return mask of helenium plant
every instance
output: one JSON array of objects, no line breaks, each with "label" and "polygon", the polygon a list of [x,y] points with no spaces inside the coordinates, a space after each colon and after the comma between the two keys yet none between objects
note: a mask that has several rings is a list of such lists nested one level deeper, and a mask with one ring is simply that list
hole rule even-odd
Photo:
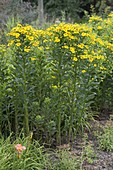
[{"label": "helenium plant", "polygon": [[[8,34],[11,38],[11,39],[8,44],[9,47],[12,46],[14,59],[13,58],[13,63],[14,69],[12,70],[13,82],[13,90],[14,98],[13,96],[14,101],[15,115],[15,125],[17,130],[18,128],[18,113],[20,112],[20,108],[19,110],[17,109],[21,107],[21,112],[22,112],[24,116],[24,120],[23,123],[25,132],[28,136],[29,132],[29,109],[28,104],[30,101],[30,96],[29,94],[31,93],[29,83],[29,78],[32,74],[31,55],[32,55],[31,48],[31,43],[34,39],[34,35],[36,31],[30,26],[25,26],[25,27],[20,24],[18,24],[18,26],[11,30],[12,31]],[[18,103],[18,100],[20,97],[21,98],[21,102],[20,99]],[[29,35],[29,31],[31,32]],[[33,90],[33,87],[32,88]]]},{"label": "helenium plant", "polygon": [[[112,16],[111,15],[106,19],[94,16],[90,18],[87,24],[76,24],[62,23],[53,25],[45,30],[38,30],[29,25],[23,25],[19,24],[8,33],[9,39],[7,47],[8,55],[4,57],[4,53],[1,53],[0,60],[2,61],[0,65],[5,81],[1,78],[2,83],[0,87],[3,92],[2,94],[0,107],[3,114],[4,104],[6,114],[4,114],[5,118],[4,125],[6,121],[11,132],[13,130],[18,135],[23,127],[25,132],[28,136],[29,131],[34,131],[36,137],[43,141],[50,142],[56,140],[57,144],[61,144],[65,138],[69,141],[73,140],[76,134],[84,131],[84,129],[89,127],[91,118],[93,118],[93,114],[92,110],[97,109],[97,101],[103,106],[102,101],[99,96],[103,96],[103,90],[106,92],[104,96],[110,96],[110,106],[112,106],[112,75],[111,77],[112,69],[112,55],[113,51],[112,46]],[[106,84],[107,79],[110,79],[109,84],[109,90]],[[3,62],[6,62],[7,67],[4,69]],[[1,60],[6,57],[8,61]],[[110,33],[106,34],[107,28]],[[0,73],[0,78],[3,76]],[[5,86],[6,90],[3,90]],[[15,122],[13,127],[13,124],[14,120]]]}]

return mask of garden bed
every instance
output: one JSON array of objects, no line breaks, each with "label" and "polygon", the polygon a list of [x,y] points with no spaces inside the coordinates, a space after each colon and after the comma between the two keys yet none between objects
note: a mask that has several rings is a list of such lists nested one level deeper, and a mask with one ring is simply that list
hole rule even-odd
[{"label": "garden bed", "polygon": [[113,168],[113,151],[109,151],[103,150],[100,148],[99,147],[99,136],[103,130],[106,126],[107,125],[113,124],[113,120],[110,120],[110,114],[108,113],[104,113],[91,123],[91,129],[88,133],[88,131],[85,133],[83,139],[81,136],[77,136],[74,142],[69,145],[70,144],[65,144],[57,147],[60,151],[63,150],[67,150],[69,155],[73,156],[71,157],[76,157],[76,160],[78,157],[78,161],[77,159],[79,165],[77,166],[79,167],[83,170],[112,170]]}]

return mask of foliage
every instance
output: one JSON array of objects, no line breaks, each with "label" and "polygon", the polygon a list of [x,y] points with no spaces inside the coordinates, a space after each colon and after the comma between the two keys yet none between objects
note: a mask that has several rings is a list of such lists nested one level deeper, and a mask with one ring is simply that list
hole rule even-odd
[{"label": "foliage", "polygon": [[53,168],[55,170],[62,170],[60,169],[65,170],[77,170],[79,167],[79,161],[76,156],[70,155],[72,154],[68,152],[70,151],[64,150],[59,151],[56,155],[57,157],[58,158],[54,161]]},{"label": "foliage", "polygon": [[98,138],[99,146],[100,149],[106,151],[112,151],[113,149],[113,127],[112,122],[110,123],[109,121],[103,129],[103,132],[99,134]]},{"label": "foliage", "polygon": [[[33,140],[32,138],[32,134],[26,138],[23,134],[22,132],[21,135],[15,140],[13,135],[10,135],[7,139],[1,138],[0,141],[0,161],[1,167],[0,165],[0,170],[14,169],[27,170],[25,169],[31,170],[29,169],[40,170],[45,170],[43,169],[52,170],[67,170],[67,169],[71,170],[75,170],[80,169],[82,164],[87,160],[91,164],[94,157],[94,153],[93,148],[86,144],[84,145],[86,146],[82,146],[83,150],[83,154],[82,152],[79,156],[75,154],[72,153],[74,152],[67,149],[57,150],[46,149],[42,146],[39,145],[38,141]],[[19,148],[20,150],[19,146],[23,147],[24,149],[20,151]],[[18,145],[18,150],[17,148]],[[83,157],[84,154],[84,159]]]},{"label": "foliage", "polygon": [[93,164],[96,158],[96,154],[93,147],[92,143],[89,141],[88,142],[88,138],[87,134],[84,133],[83,139],[84,145],[82,146],[81,161],[81,170],[84,162],[89,162],[87,163]]},{"label": "foliage", "polygon": [[[12,142],[11,143],[12,137],[12,135],[5,140],[2,137],[0,140],[0,170],[5,170],[10,169],[14,170],[15,169],[26,170],[26,169],[30,170],[32,169],[37,170],[41,170],[47,168],[49,168],[49,166],[47,154],[44,153],[44,151],[43,147],[41,147],[37,141],[31,141],[30,136],[26,138],[23,136],[22,138],[18,138]],[[21,153],[20,157],[18,157],[17,151],[15,149],[15,145],[17,144],[20,143],[26,147],[26,150]]]},{"label": "foliage", "polygon": [[[103,72],[103,68],[105,70],[106,74],[104,74],[101,80],[101,82],[99,86],[98,85],[98,90],[97,95],[95,99],[96,108],[98,108],[98,110],[109,109],[107,110],[112,110],[113,105],[112,100],[112,96],[111,98],[112,92],[112,85],[113,81],[112,72],[112,27],[112,18],[113,14],[112,13],[110,13],[107,19],[102,20],[97,17],[96,20],[92,17],[91,16],[90,22],[94,24],[95,26],[95,30],[97,33],[99,35],[106,45],[105,49],[104,47],[106,58],[106,62],[104,62],[104,67],[102,68],[101,66]],[[99,21],[96,21],[97,20]]]},{"label": "foliage", "polygon": [[59,149],[58,151],[53,154],[54,160],[52,157],[54,168],[55,170],[58,169],[58,170],[61,169],[65,170],[68,169],[73,169],[71,170],[76,169],[74,170],[78,169],[82,170],[85,164],[86,166],[87,162],[89,164],[93,164],[96,159],[96,154],[93,147],[92,142],[91,144],[89,140],[88,142],[88,138],[87,134],[83,134],[85,135],[83,136],[81,146],[79,142],[79,149],[77,149],[75,144],[73,143],[74,148],[68,144],[67,145],[65,144],[58,147]]}]

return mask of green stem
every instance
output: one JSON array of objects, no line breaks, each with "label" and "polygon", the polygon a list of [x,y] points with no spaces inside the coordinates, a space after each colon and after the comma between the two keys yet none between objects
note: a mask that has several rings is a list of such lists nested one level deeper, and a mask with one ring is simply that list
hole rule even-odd
[{"label": "green stem", "polygon": [[18,113],[16,105],[15,107],[15,132],[16,138],[18,135]]},{"label": "green stem", "polygon": [[26,67],[25,63],[26,65],[26,60],[24,56],[24,67],[23,78],[23,82],[24,96],[24,105],[23,103],[24,109],[24,130],[27,137],[29,134],[29,120],[28,109],[27,96],[27,86],[26,81],[27,83],[26,76]]},{"label": "green stem", "polygon": [[58,109],[57,124],[57,129],[58,127],[57,132],[57,144],[61,145],[61,108],[60,110],[62,100],[61,99],[61,85],[62,79],[61,81],[62,77],[62,69],[61,65],[62,61],[62,54],[58,56],[61,56],[59,58],[58,73],[58,88],[59,100],[58,98],[59,102],[58,105]]},{"label": "green stem", "polygon": [[29,124],[28,111],[27,104],[24,100],[24,128],[26,136],[30,135],[29,134]]},{"label": "green stem", "polygon": [[57,123],[58,121],[58,126],[57,139],[57,144],[60,145],[61,145],[61,115],[62,114],[58,113],[58,118]]},{"label": "green stem", "polygon": [[74,87],[73,88],[73,94],[70,102],[71,106],[70,115],[70,120],[69,133],[69,143],[72,137],[72,141],[73,139],[73,132],[72,134],[73,122],[74,114],[76,107],[75,109],[75,104],[76,90],[76,82],[77,72],[76,74],[77,67],[78,66],[74,65],[74,76],[73,81],[74,79],[73,83]]},{"label": "green stem", "polygon": [[14,102],[15,116],[15,136],[18,137],[18,99],[17,101],[18,92],[16,84],[14,86],[14,91],[15,95]]}]

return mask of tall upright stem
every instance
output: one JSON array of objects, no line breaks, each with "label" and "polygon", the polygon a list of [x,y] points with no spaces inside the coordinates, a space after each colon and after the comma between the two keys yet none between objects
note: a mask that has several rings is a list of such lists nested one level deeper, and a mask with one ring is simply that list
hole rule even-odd
[{"label": "tall upright stem", "polygon": [[26,136],[29,135],[29,120],[28,109],[27,94],[27,87],[26,72],[26,60],[24,56],[24,60],[23,58],[24,61],[23,66],[23,91],[24,95],[23,93],[24,101],[24,105],[23,103],[24,109],[24,129]]},{"label": "tall upright stem", "polygon": [[15,134],[17,138],[18,134],[18,112],[16,104],[15,105],[15,132],[17,134]]},{"label": "tall upright stem", "polygon": [[62,103],[61,98],[61,83],[62,79],[61,81],[62,77],[62,65],[61,67],[62,61],[62,54],[58,56],[60,56],[59,59],[58,63],[59,61],[58,66],[58,91],[59,97],[58,101],[59,99],[58,108],[57,123],[57,129],[58,127],[57,132],[57,144],[59,144],[60,146],[61,142],[61,108],[60,110],[61,106],[61,101]]},{"label": "tall upright stem", "polygon": [[74,88],[73,86],[73,92],[72,96],[70,100],[71,100],[70,103],[71,108],[70,111],[71,112],[70,115],[70,120],[69,133],[69,142],[72,137],[72,141],[73,139],[73,132],[72,134],[73,123],[74,113],[76,108],[75,105],[76,91],[76,80],[77,76],[76,78],[77,75],[76,70],[77,72],[77,67],[75,63],[74,67],[74,71],[73,69],[74,73],[73,72],[74,75],[73,80],[73,84]]}]

